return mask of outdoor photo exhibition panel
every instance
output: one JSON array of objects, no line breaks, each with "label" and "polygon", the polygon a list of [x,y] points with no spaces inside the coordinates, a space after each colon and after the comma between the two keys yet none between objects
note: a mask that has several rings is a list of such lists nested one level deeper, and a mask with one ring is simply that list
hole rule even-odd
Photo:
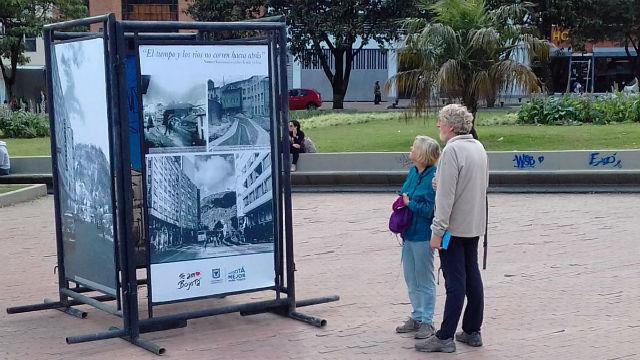
[{"label": "outdoor photo exhibition panel", "polygon": [[110,143],[105,62],[105,44],[102,38],[91,39],[54,44],[51,53],[51,69],[54,117],[55,144],[57,163],[57,193],[59,197],[65,274],[66,279],[98,291],[115,296],[117,292],[117,281],[114,234],[114,203],[111,147]]},{"label": "outdoor photo exhibition panel", "polygon": [[275,255],[274,194],[272,158],[272,97],[269,73],[269,45],[187,45],[145,44],[139,46],[142,104],[142,124],[144,129],[147,225],[147,246],[149,255],[151,299],[154,304],[271,288],[275,286]]},{"label": "outdoor photo exhibition panel", "polygon": [[[118,337],[159,355],[166,349],[140,337],[141,333],[187,327],[187,320],[236,312],[244,316],[271,312],[319,327],[327,325],[324,319],[300,313],[297,308],[340,300],[337,295],[301,300],[296,300],[289,170],[287,130],[286,25],[284,17],[231,23],[116,21],[114,13],[44,26],[44,37],[52,143],[52,168],[55,198],[59,299],[7,308],[9,314],[55,309],[82,319],[88,312],[74,307],[86,304],[122,319],[122,325],[104,331],[65,337],[69,345]],[[249,302],[229,302],[217,307],[153,316],[153,305],[258,291],[275,290],[275,299]],[[212,43],[205,39],[207,34],[230,31],[258,31],[257,37]],[[140,319],[138,287],[145,285],[149,296],[147,317]],[[100,32],[76,32],[71,29],[87,28],[98,23]],[[137,268],[146,266],[147,279],[137,279]],[[199,30],[190,34],[181,30]]]}]

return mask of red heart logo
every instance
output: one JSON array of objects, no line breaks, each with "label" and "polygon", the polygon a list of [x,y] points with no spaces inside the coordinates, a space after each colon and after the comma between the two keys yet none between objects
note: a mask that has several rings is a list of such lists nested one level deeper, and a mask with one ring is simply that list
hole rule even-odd
[{"label": "red heart logo", "polygon": [[196,272],[196,274],[195,272],[196,276],[200,276],[200,272]]}]

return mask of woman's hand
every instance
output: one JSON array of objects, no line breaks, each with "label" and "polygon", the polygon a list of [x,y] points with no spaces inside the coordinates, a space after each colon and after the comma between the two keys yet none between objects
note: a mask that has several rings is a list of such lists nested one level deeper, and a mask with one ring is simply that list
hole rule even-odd
[{"label": "woman's hand", "polygon": [[297,149],[300,149],[301,148],[300,144],[292,143],[292,146]]},{"label": "woman's hand", "polygon": [[409,197],[405,192],[403,195],[402,193],[404,205],[407,206],[408,206],[408,205],[410,201]]},{"label": "woman's hand", "polygon": [[430,242],[430,245],[431,249],[439,250],[441,249],[442,237],[436,235],[432,235]]},{"label": "woman's hand", "polygon": [[432,187],[434,191],[437,191],[437,180],[435,176],[432,180]]}]

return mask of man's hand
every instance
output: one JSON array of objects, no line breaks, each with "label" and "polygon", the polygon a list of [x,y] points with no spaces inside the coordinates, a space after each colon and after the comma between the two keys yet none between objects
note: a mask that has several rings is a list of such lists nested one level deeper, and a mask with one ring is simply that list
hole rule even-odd
[{"label": "man's hand", "polygon": [[405,193],[401,196],[403,196],[404,205],[407,206],[408,206],[408,205],[410,201],[410,200],[407,194]]},{"label": "man's hand", "polygon": [[441,249],[442,237],[440,237],[442,236],[432,235],[430,242],[430,246],[432,249],[439,250]]}]

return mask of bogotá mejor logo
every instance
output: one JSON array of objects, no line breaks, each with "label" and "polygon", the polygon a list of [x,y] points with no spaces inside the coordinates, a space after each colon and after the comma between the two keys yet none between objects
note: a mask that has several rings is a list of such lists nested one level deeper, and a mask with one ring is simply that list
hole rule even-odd
[{"label": "bogot\u00e1 mejor logo", "polygon": [[227,281],[229,282],[240,281],[244,281],[246,278],[246,273],[243,265],[242,267],[241,267],[229,272],[227,275]]},{"label": "bogot\u00e1 mejor logo", "polygon": [[190,273],[181,273],[178,275],[179,279],[178,284],[178,289],[184,289],[188,291],[193,287],[200,287],[201,273],[198,271]]}]

